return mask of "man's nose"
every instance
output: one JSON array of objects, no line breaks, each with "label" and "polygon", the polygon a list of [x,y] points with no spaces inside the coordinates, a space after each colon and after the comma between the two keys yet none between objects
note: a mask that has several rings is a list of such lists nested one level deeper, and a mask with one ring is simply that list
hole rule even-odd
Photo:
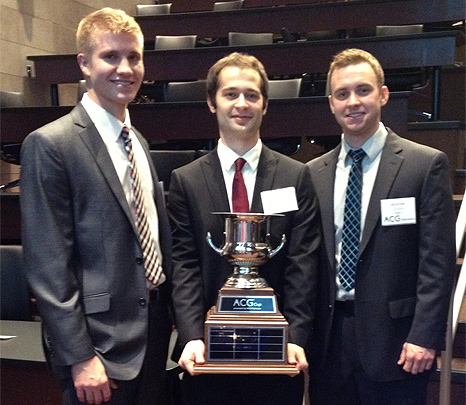
[{"label": "man's nose", "polygon": [[236,101],[236,106],[238,106],[242,107],[247,106],[247,101],[245,95],[242,93],[240,93]]},{"label": "man's nose", "polygon": [[354,104],[358,104],[360,102],[359,97],[355,92],[351,92],[348,99],[348,103],[352,105]]},{"label": "man's nose", "polygon": [[122,72],[131,72],[131,65],[128,59],[126,58],[122,58],[119,63],[117,69],[119,73]]}]

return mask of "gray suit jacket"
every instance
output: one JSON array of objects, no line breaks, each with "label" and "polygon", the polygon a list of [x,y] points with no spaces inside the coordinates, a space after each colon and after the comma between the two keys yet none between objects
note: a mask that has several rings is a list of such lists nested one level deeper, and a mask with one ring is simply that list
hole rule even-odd
[{"label": "gray suit jacket", "polygon": [[[173,296],[177,327],[182,345],[191,340],[204,337],[204,320],[206,312],[216,303],[218,291],[232,271],[232,267],[206,243],[206,233],[211,232],[213,244],[220,247],[224,244],[224,218],[210,214],[214,212],[230,212],[229,202],[219,159],[216,150],[207,155],[173,172],[170,185],[168,208],[173,230],[174,291]],[[304,347],[309,339],[315,294],[318,252],[320,241],[320,228],[317,203],[307,167],[264,146],[260,158],[251,208],[251,212],[263,212],[260,191],[295,186],[299,210],[271,219],[271,244],[273,248],[279,245],[283,232],[287,238],[287,244],[275,257],[259,268],[260,273],[277,293],[281,311],[290,324],[290,341]]]},{"label": "gray suit jacket", "polygon": [[[363,231],[356,274],[355,295],[355,318],[357,346],[364,371],[376,381],[387,381],[401,378],[407,374],[396,364],[405,341],[429,348],[442,349],[444,344],[448,307],[455,269],[455,218],[447,157],[442,152],[401,138],[389,130],[371,197]],[[313,356],[309,364],[318,366],[325,360],[330,333],[336,290],[335,243],[333,205],[333,195],[336,165],[341,145],[328,153],[308,163],[320,205],[324,240],[322,256],[324,265],[319,278],[318,299],[314,336]],[[412,225],[381,226],[380,200],[415,196],[417,223]]]},{"label": "gray suit jacket", "polygon": [[[148,323],[148,295],[141,251],[131,214],[121,185],[108,152],[97,130],[82,106],[78,104],[69,114],[31,133],[22,145],[21,208],[23,225],[22,234],[28,281],[37,301],[44,322],[46,351],[53,371],[62,376],[68,375],[70,365],[97,355],[101,358],[110,377],[125,380],[134,378],[139,372],[146,350]],[[171,242],[168,219],[165,212],[163,197],[147,148],[147,142],[137,133],[138,138],[144,146],[150,163],[155,187],[155,200],[158,210],[161,246],[163,254],[163,267],[168,279],[161,289],[169,289],[171,274]],[[170,327],[167,316],[161,329]]]}]

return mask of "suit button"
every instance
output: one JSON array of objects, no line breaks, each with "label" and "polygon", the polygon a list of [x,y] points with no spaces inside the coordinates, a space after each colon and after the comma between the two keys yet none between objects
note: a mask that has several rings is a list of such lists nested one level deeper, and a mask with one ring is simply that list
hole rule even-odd
[{"label": "suit button", "polygon": [[136,260],[136,264],[139,265],[143,265],[143,258],[137,258]]},{"label": "suit button", "polygon": [[139,300],[139,304],[141,307],[145,307],[147,304],[147,300],[144,298],[140,298]]}]

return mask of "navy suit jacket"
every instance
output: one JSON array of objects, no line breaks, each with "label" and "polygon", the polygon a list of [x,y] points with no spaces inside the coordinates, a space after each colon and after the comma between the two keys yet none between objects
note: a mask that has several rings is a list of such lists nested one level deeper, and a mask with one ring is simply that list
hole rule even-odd
[{"label": "navy suit jacket", "polygon": [[[133,379],[138,374],[146,351],[148,324],[148,295],[140,245],[131,212],[110,156],[97,130],[82,105],[78,104],[69,114],[31,133],[22,145],[21,208],[23,226],[22,235],[28,280],[44,322],[46,353],[54,372],[61,376],[69,375],[69,366],[97,355],[101,358],[110,377],[125,380]],[[146,152],[151,168],[154,184],[164,271],[168,281],[161,286],[161,290],[168,290],[171,278],[171,236],[162,193],[149,155],[147,142],[136,132]],[[160,324],[160,330],[171,328],[167,317]],[[169,297],[168,291],[163,296]]]},{"label": "navy suit jacket", "polygon": [[[386,381],[399,379],[407,375],[397,363],[404,341],[424,347],[441,350],[444,345],[448,307],[455,271],[455,217],[447,156],[442,152],[404,139],[389,130],[369,204],[362,236],[356,273],[355,292],[355,320],[357,347],[364,371],[375,381]],[[322,251],[323,265],[319,280],[317,309],[311,360],[309,365],[319,367],[329,354],[327,348],[332,322],[336,289],[335,240],[333,205],[333,194],[337,161],[341,146],[308,163],[320,204],[324,242]],[[415,197],[417,223],[412,225],[382,226],[380,200]]]}]

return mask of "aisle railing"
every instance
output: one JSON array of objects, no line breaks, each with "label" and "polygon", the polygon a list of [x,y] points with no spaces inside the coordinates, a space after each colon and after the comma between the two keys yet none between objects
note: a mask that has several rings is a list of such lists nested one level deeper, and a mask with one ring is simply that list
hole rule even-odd
[{"label": "aisle railing", "polygon": [[[453,290],[450,305],[446,338],[446,349],[442,352],[441,359],[440,387],[439,400],[439,405],[450,405],[451,391],[452,356],[453,344],[455,337],[458,324],[458,320],[461,307],[466,290],[466,270],[465,261],[463,261],[456,286]],[[456,250],[457,258],[461,257],[461,247],[462,247],[466,229],[466,205],[464,195],[456,223]]]}]

